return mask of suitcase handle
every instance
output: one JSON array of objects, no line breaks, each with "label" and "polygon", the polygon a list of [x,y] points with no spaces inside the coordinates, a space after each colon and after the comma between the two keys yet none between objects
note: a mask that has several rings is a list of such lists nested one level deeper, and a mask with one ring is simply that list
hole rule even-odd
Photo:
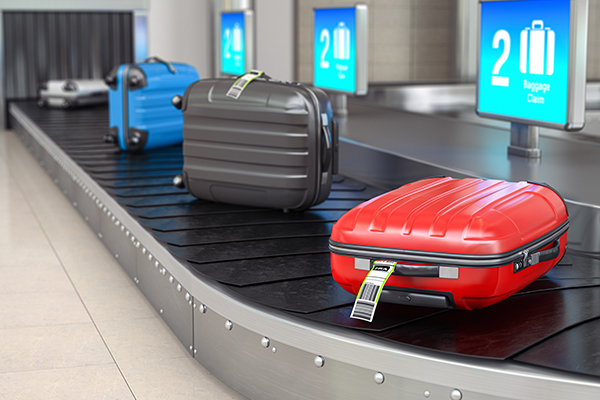
[{"label": "suitcase handle", "polygon": [[[328,121],[323,120],[322,125],[322,138],[325,144],[322,148],[324,153],[322,156],[322,162],[321,171],[325,172],[329,169],[332,159],[332,139],[331,132],[329,126]],[[326,119],[326,115],[321,117]]]},{"label": "suitcase handle", "polygon": [[547,261],[554,259],[558,257],[560,253],[560,238],[553,243],[554,245],[549,249],[537,252],[529,255],[528,260],[528,264],[531,265],[538,264],[536,263]]},{"label": "suitcase handle", "polygon": [[152,56],[147,58],[144,62],[144,63],[155,62],[159,62],[164,64],[168,67],[169,71],[173,74],[176,74],[177,72],[173,65],[168,61],[160,57],[156,56]]},{"label": "suitcase handle", "polygon": [[530,266],[537,264],[541,262],[548,261],[556,258],[559,256],[561,247],[560,246],[560,238],[554,242],[552,247],[548,249],[530,254],[528,254],[526,250],[523,255],[523,258],[513,263],[513,272],[516,273]]},{"label": "suitcase handle", "polygon": [[[532,21],[532,29],[537,29],[541,30],[545,27],[544,26],[543,20],[536,20]],[[539,26],[539,28],[536,28],[536,26]]]}]

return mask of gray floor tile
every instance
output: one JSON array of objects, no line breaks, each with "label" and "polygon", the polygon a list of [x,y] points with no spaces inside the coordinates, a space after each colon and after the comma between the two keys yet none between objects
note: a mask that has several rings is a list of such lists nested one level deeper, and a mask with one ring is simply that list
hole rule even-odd
[{"label": "gray floor tile", "polygon": [[79,324],[48,326],[7,329],[0,329],[0,373],[83,366],[112,364],[113,360],[94,325],[90,322],[83,324]]},{"label": "gray floor tile", "polygon": [[152,399],[187,400],[197,399],[208,400],[247,400],[242,395],[225,385],[203,368],[192,358],[183,358],[164,360],[135,360],[121,364],[121,370],[137,399],[141,400]]},{"label": "gray floor tile", "polygon": [[0,373],[0,399],[5,400],[127,400],[133,400],[134,397],[115,364],[108,365],[55,369],[10,373]]},{"label": "gray floor tile", "polygon": [[186,358],[190,357],[187,351],[167,326],[162,319],[157,317],[144,319],[124,320],[98,321],[97,326],[107,345],[118,364],[138,359],[157,359]]},{"label": "gray floor tile", "polygon": [[86,323],[90,322],[89,316],[82,304],[80,299],[74,291],[67,292],[41,292],[19,293],[6,294],[0,293],[0,329],[41,326]]}]

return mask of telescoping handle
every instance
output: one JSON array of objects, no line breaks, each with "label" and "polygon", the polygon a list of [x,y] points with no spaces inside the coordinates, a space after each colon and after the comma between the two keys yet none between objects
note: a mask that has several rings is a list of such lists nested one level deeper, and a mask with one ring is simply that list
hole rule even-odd
[{"label": "telescoping handle", "polygon": [[160,57],[156,56],[151,56],[144,61],[144,63],[155,62],[159,62],[164,64],[168,67],[169,71],[173,74],[176,74],[177,72],[173,65],[168,61]]}]

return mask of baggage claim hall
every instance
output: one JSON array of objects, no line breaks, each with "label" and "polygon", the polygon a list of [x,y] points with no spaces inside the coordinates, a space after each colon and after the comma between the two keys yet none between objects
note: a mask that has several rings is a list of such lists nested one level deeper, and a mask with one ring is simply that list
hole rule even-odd
[{"label": "baggage claim hall", "polygon": [[0,10],[0,399],[249,399],[256,400],[325,399],[546,400],[600,398],[600,3],[594,0],[365,0],[354,3],[335,0],[2,0]]}]

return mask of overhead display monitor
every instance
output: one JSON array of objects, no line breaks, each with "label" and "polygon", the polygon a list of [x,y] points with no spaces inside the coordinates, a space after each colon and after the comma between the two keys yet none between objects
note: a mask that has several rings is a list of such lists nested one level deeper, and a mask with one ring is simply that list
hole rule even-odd
[{"label": "overhead display monitor", "polygon": [[518,123],[569,130],[582,129],[585,119],[585,96],[588,0],[480,0],[477,93],[477,113],[482,116],[507,120]]},{"label": "overhead display monitor", "polygon": [[366,94],[368,89],[368,14],[367,5],[359,4],[349,7],[327,7],[314,9],[314,47],[313,84],[318,87],[337,92],[360,95]]},{"label": "overhead display monitor", "polygon": [[243,10],[245,11],[221,12],[221,74],[226,75],[242,75],[250,70],[254,67],[254,14],[252,10]]}]

